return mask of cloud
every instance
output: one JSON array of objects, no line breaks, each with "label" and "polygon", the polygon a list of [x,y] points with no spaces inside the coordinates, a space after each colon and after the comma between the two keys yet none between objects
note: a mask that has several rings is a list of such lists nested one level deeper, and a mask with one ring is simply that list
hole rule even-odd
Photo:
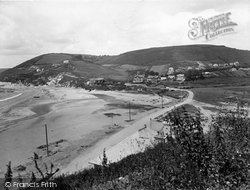
[{"label": "cloud", "polygon": [[[189,20],[200,16],[207,18],[226,12],[232,12],[231,19],[239,25],[235,27],[236,33],[218,38],[208,43],[244,49],[250,49],[248,27],[250,23],[250,4],[246,1],[226,1],[222,0],[214,1],[209,0],[199,1],[172,0],[144,1],[133,1],[126,0],[122,1],[75,1],[71,2],[67,1],[51,1],[1,2],[0,11],[0,53],[0,67],[4,67],[7,62],[13,64],[19,64],[23,55],[23,62],[27,57],[34,56],[46,53],[57,52],[97,54],[118,54],[133,50],[152,47],[180,45],[200,43],[207,43],[204,39],[190,40],[187,34],[190,29],[188,25]],[[19,58],[12,58],[19,56]]]}]

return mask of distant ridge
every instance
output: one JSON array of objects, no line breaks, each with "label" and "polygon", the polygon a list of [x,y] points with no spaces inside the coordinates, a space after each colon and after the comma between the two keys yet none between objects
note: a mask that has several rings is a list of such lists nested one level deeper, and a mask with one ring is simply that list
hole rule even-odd
[{"label": "distant ridge", "polygon": [[161,47],[145,49],[128,52],[119,55],[108,61],[109,64],[117,64],[121,65],[125,64],[129,64],[141,66],[147,66],[167,64],[171,64],[171,66],[179,66],[178,64],[184,65],[189,64],[193,62],[200,61],[215,63],[220,63],[223,61],[219,58],[223,58],[227,62],[233,62],[238,61],[242,63],[250,63],[250,51],[244,50],[240,50],[223,46],[207,45],[188,45],[184,46],[177,46]]}]

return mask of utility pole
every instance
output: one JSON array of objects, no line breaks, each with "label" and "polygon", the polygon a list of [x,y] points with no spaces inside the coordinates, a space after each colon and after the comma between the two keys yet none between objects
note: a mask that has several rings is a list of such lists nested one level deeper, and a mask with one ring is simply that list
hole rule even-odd
[{"label": "utility pole", "polygon": [[111,117],[111,126],[113,126],[113,114]]},{"label": "utility pole", "polygon": [[49,156],[48,143],[48,137],[47,128],[47,124],[45,124],[45,128],[46,140],[47,154],[47,156]]},{"label": "utility pole", "polygon": [[161,95],[161,99],[162,107],[163,109],[163,95]]},{"label": "utility pole", "polygon": [[129,113],[129,121],[131,121],[131,115],[130,104],[130,100],[128,105]]}]

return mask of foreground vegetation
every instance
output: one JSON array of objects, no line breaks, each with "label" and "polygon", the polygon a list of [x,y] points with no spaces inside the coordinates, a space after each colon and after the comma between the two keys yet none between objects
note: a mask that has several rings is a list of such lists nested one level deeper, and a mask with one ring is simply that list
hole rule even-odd
[{"label": "foreground vegetation", "polygon": [[212,119],[211,130],[207,135],[203,133],[200,114],[198,113],[194,116],[190,116],[184,109],[184,118],[183,111],[177,109],[165,117],[165,120],[171,125],[171,134],[168,135],[166,142],[158,143],[152,148],[148,148],[145,152],[134,155],[131,155],[116,163],[107,165],[108,157],[103,161],[103,167],[85,170],[68,176],[63,175],[52,180],[50,180],[58,185],[50,189],[110,189],[163,189],[172,190],[176,189],[183,190],[214,190],[221,189],[225,190],[238,189],[250,189],[250,122],[248,118],[236,114],[232,114],[224,116],[219,115]]}]

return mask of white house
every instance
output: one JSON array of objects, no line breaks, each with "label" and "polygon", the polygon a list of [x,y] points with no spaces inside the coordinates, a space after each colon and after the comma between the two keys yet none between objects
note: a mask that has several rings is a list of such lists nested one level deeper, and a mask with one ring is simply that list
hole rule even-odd
[{"label": "white house", "polygon": [[174,72],[174,68],[173,67],[169,67],[168,72],[168,74],[173,74]]},{"label": "white house", "polygon": [[179,81],[184,81],[185,79],[185,78],[184,74],[179,74],[176,76],[176,80]]},{"label": "white house", "polygon": [[168,75],[168,79],[174,80],[175,78],[175,76],[173,75]]},{"label": "white house", "polygon": [[236,61],[235,63],[234,61],[234,66],[239,66],[240,65],[238,61]]},{"label": "white house", "polygon": [[145,80],[145,75],[140,75],[139,74],[135,75],[135,77],[133,79],[133,83],[143,83]]},{"label": "white house", "polygon": [[90,79],[87,83],[87,85],[91,85],[89,86],[96,85],[100,85],[104,83],[105,82],[104,78],[94,78]]},{"label": "white house", "polygon": [[149,75],[146,80],[148,81],[146,82],[156,83],[160,81],[161,80],[160,76],[156,75],[155,76],[153,75]]},{"label": "white house", "polygon": [[167,80],[167,77],[161,77],[161,81],[163,81]]},{"label": "white house", "polygon": [[69,60],[64,60],[63,63],[65,64],[69,63]]}]

